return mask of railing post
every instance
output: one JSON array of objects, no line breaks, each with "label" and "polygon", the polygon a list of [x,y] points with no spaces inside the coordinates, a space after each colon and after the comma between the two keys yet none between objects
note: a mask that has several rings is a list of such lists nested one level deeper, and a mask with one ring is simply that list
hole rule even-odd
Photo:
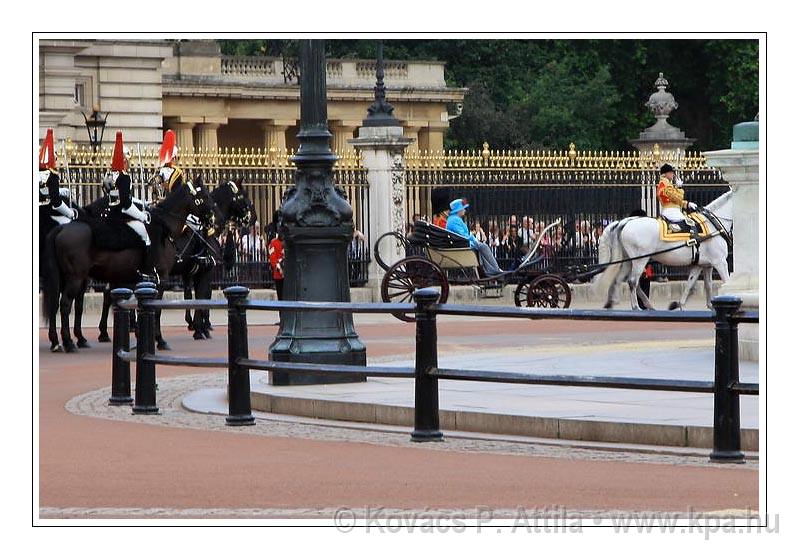
[{"label": "railing post", "polygon": [[144,304],[148,301],[153,300],[159,295],[155,288],[138,286],[134,294],[138,301],[137,310],[137,337],[135,402],[133,408],[133,414],[158,414],[159,410],[156,404],[156,371],[155,364],[144,359],[146,355],[155,355],[155,322],[156,310]]},{"label": "railing post", "polygon": [[415,375],[415,412],[414,429],[410,439],[415,442],[441,441],[443,436],[439,428],[439,413],[438,380],[430,375],[430,371],[438,367],[437,348],[437,337],[436,314],[429,308],[438,301],[439,292],[432,288],[425,288],[414,291],[414,299],[417,306],[416,313],[416,352]]},{"label": "railing post", "polygon": [[133,403],[131,395],[130,362],[122,358],[118,355],[120,351],[130,352],[130,311],[119,306],[120,304],[132,297],[133,291],[126,288],[118,288],[111,291],[110,295],[114,306],[113,311],[112,380],[112,393],[107,404],[114,406],[129,405]]},{"label": "railing post", "polygon": [[740,399],[738,394],[731,390],[732,384],[739,382],[738,335],[738,324],[732,317],[740,308],[743,300],[734,296],[718,296],[712,300],[715,316],[716,333],[715,350],[714,428],[713,437],[713,450],[709,458],[714,462],[744,462],[744,455],[741,450],[740,413]]},{"label": "railing post", "polygon": [[226,424],[234,426],[255,425],[255,420],[251,409],[249,368],[238,365],[239,359],[248,359],[248,338],[246,312],[241,306],[249,295],[249,289],[241,286],[233,286],[224,290],[224,294],[228,301],[228,389],[229,413],[226,419]]}]

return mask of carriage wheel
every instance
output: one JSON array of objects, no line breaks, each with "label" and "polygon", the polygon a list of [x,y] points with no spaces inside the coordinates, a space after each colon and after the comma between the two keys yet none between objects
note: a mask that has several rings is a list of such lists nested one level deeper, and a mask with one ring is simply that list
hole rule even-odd
[{"label": "carriage wheel", "polygon": [[[388,269],[381,283],[381,294],[383,302],[390,303],[413,303],[413,294],[416,289],[428,287],[440,287],[440,294],[437,303],[446,303],[449,292],[449,284],[443,270],[432,262],[422,257],[409,257],[397,262]],[[393,313],[394,316],[403,321],[414,322],[414,313]]]},{"label": "carriage wheel", "polygon": [[390,267],[381,257],[380,252],[380,248],[381,242],[385,240],[391,243],[397,243],[398,241],[402,244],[404,257],[408,255],[409,243],[406,237],[395,231],[391,231],[380,236],[374,246],[373,253],[376,261],[384,271],[388,271]]},{"label": "carriage wheel", "polygon": [[528,307],[560,308],[564,309],[568,308],[571,302],[571,290],[568,284],[559,276],[550,274],[545,274],[535,279],[529,283],[527,301]]},{"label": "carriage wheel", "polygon": [[528,302],[528,298],[529,288],[530,282],[523,280],[517,286],[514,293],[514,302],[516,307],[520,307],[529,306]]}]

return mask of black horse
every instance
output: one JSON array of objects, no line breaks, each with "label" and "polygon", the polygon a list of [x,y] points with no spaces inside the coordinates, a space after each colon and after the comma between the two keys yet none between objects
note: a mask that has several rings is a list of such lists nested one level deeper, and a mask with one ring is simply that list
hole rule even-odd
[{"label": "black horse", "polygon": [[[175,240],[176,258],[170,274],[182,276],[185,299],[192,299],[192,284],[197,298],[211,299],[211,277],[214,266],[221,261],[221,249],[217,237],[186,227]],[[241,186],[242,178],[235,181],[223,181],[211,192],[211,198],[218,212],[218,221],[221,230],[230,220],[239,225],[247,226],[253,221],[255,214],[254,207]],[[196,339],[211,338],[209,311],[197,311],[193,318],[187,309],[186,319]],[[109,290],[113,287],[124,287],[115,285],[104,291],[103,307],[99,325],[99,342],[110,342],[107,323],[111,303]]]},{"label": "black horse", "polygon": [[[85,221],[79,220],[56,228],[48,235],[45,245],[47,271],[45,286],[45,297],[46,319],[50,325],[48,334],[52,351],[59,351],[60,347],[55,324],[57,309],[61,314],[61,335],[65,352],[72,352],[76,350],[69,331],[69,315],[73,300],[81,294],[89,277],[116,285],[130,285],[138,281],[143,254],[142,248],[111,250],[99,248],[93,237],[91,225]],[[199,217],[204,224],[213,225],[216,219],[210,193],[203,187],[201,178],[197,178],[194,185],[188,182],[176,184],[164,199],[149,208],[153,220],[147,227],[155,253],[156,271],[162,279],[167,277],[173,265],[175,257],[175,247],[172,241],[181,231],[189,214]],[[156,334],[159,349],[169,349],[161,334],[159,312]],[[163,283],[159,288],[159,298],[163,293]]]}]

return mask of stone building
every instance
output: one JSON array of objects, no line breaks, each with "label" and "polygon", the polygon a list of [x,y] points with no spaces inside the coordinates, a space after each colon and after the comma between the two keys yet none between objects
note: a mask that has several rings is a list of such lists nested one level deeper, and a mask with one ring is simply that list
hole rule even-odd
[{"label": "stone building", "polygon": [[[160,143],[165,128],[174,128],[182,149],[251,148],[296,149],[299,118],[299,90],[296,68],[279,57],[255,57],[223,56],[214,40],[39,40],[39,115],[40,139],[48,126],[55,129],[57,139],[70,139],[75,143],[89,143],[83,114],[98,106],[102,114],[109,113],[104,143],[113,141],[113,130],[122,129],[127,142],[154,145]],[[418,149],[441,150],[449,121],[458,113],[467,89],[447,87],[444,80],[444,63],[433,61],[418,62],[386,61],[387,93],[407,136],[417,141],[411,145]],[[327,65],[329,122],[335,151],[351,149],[347,143],[361,123],[372,100],[375,77],[375,61],[329,59]]]}]

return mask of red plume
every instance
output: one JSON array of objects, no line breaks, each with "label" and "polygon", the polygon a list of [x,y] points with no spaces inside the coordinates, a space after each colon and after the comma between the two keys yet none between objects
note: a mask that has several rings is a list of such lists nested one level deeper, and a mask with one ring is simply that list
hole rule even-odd
[{"label": "red plume", "polygon": [[165,133],[159,156],[159,167],[162,167],[172,162],[174,158],[176,145],[176,138],[173,130],[169,129]]},{"label": "red plume", "polygon": [[56,163],[54,147],[54,138],[52,129],[48,128],[42,145],[40,149],[39,158],[39,167],[40,171],[55,168]]},{"label": "red plume", "polygon": [[111,171],[124,171],[124,152],[122,132],[117,130],[111,166]]}]

